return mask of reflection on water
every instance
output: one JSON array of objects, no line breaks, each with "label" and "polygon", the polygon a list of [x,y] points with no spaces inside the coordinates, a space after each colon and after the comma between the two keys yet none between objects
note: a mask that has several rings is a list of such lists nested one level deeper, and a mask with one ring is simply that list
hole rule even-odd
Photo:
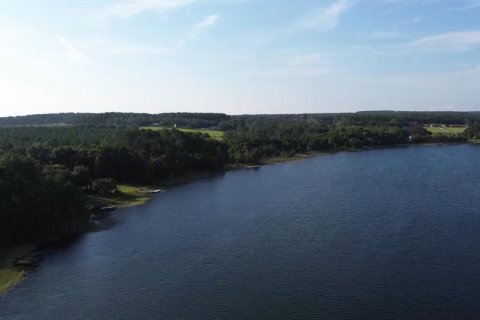
[{"label": "reflection on water", "polygon": [[266,166],[258,170],[242,170],[178,187],[157,196],[148,205],[118,211],[110,217],[113,227],[88,234],[54,247],[43,248],[45,260],[29,277],[0,301],[0,319],[325,319],[335,318],[404,319],[432,318],[471,319],[480,317],[480,211],[480,147],[459,145],[439,147],[420,147],[327,155],[303,161]]}]

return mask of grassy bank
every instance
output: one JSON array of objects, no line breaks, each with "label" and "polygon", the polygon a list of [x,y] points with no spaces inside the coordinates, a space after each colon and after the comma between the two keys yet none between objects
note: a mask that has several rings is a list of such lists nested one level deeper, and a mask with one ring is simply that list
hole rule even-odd
[{"label": "grassy bank", "polygon": [[88,195],[88,205],[105,205],[105,204],[117,206],[119,208],[123,208],[143,205],[147,203],[155,193],[156,190],[163,190],[172,186],[184,184],[200,179],[210,177],[216,173],[204,172],[191,172],[183,176],[166,181],[162,181],[151,185],[132,185],[122,184],[118,185],[119,192],[113,195],[108,196]]},{"label": "grassy bank", "polygon": [[0,249],[0,296],[4,295],[7,291],[21,281],[24,277],[26,273],[24,269],[17,267],[13,265],[15,259],[19,257],[27,255],[35,249],[35,245],[23,245]]}]

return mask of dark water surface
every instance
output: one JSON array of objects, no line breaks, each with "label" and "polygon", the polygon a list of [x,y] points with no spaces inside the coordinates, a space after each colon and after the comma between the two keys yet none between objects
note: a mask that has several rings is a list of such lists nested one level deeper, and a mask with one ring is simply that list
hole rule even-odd
[{"label": "dark water surface", "polygon": [[40,268],[0,301],[0,319],[308,319],[420,319],[480,319],[480,147],[471,145],[403,148],[321,156],[303,161],[266,166],[258,170],[240,170],[175,188],[158,196],[146,206],[118,211],[114,215],[117,224],[109,230],[85,235],[68,247],[49,254]]}]

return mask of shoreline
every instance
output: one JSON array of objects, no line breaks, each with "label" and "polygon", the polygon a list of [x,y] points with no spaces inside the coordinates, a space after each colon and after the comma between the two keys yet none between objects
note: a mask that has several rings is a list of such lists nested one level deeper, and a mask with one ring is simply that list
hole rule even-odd
[{"label": "shoreline", "polygon": [[31,243],[29,244],[25,244],[8,247],[0,250],[0,298],[5,295],[8,291],[24,279],[28,272],[26,268],[22,267],[14,266],[14,262],[18,257],[27,256],[33,253],[36,249],[38,245],[37,243]]},{"label": "shoreline", "polygon": [[[221,171],[215,172],[191,172],[182,177],[176,178],[169,181],[164,181],[147,185],[132,185],[120,184],[119,188],[122,195],[111,197],[100,197],[87,195],[89,201],[99,201],[103,203],[115,204],[118,209],[140,206],[147,204],[156,194],[153,190],[161,190],[159,193],[167,192],[169,188],[182,185],[223,174],[228,171],[257,169],[263,166],[274,164],[304,160],[323,155],[332,155],[341,152],[357,152],[396,148],[431,146],[440,146],[466,144],[478,145],[480,142],[470,141],[464,142],[403,144],[384,146],[368,147],[360,149],[346,149],[331,151],[322,151],[307,152],[290,156],[279,156],[266,159],[262,159],[258,165],[245,164],[231,165],[226,165]],[[38,241],[25,244],[16,245],[0,249],[0,298],[16,285],[23,280],[30,270],[30,268],[14,266],[14,262],[17,258],[32,256],[37,252],[42,241]],[[96,229],[90,229],[84,233],[94,232]]]},{"label": "shoreline", "polygon": [[[469,141],[462,142],[450,142],[428,143],[402,144],[378,146],[365,147],[361,149],[342,149],[326,151],[309,151],[302,153],[297,154],[293,156],[281,156],[264,159],[257,166],[262,166],[280,163],[299,161],[319,156],[332,155],[342,152],[363,152],[368,151],[399,148],[437,146],[445,146],[454,145],[469,144],[476,145],[480,144],[480,140],[476,141]],[[235,167],[231,170],[244,169],[252,165],[242,164],[237,167]]]}]

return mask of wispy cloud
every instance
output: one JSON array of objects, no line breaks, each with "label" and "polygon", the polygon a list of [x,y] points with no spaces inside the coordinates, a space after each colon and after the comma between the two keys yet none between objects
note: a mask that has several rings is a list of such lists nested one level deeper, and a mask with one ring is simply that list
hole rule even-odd
[{"label": "wispy cloud", "polygon": [[[196,39],[204,32],[208,29],[216,25],[221,15],[213,14],[206,17],[202,20],[192,25],[190,30],[184,37],[169,45],[165,46],[161,46],[153,44],[137,44],[133,45],[129,44],[125,45],[121,45],[109,43],[105,44],[104,42],[101,46],[96,48],[97,52],[104,54],[115,55],[160,55],[171,54],[183,48],[188,42]],[[69,45],[73,50],[74,49],[69,43]],[[79,54],[78,50],[76,50]]]},{"label": "wispy cloud", "polygon": [[[473,31],[463,31],[430,35],[419,38],[413,41],[407,42],[390,43],[381,45],[369,46],[350,46],[346,49],[338,50],[324,51],[324,56],[335,57],[345,59],[355,59],[359,57],[392,56],[415,55],[430,55],[440,53],[448,53],[453,54],[480,49],[480,29]],[[406,37],[411,35],[404,34]]]},{"label": "wispy cloud", "polygon": [[476,31],[453,32],[433,35],[421,38],[409,44],[408,47],[422,49],[440,51],[465,51],[473,49],[480,45],[480,30],[474,30]]},{"label": "wispy cloud", "polygon": [[185,45],[188,41],[196,39],[200,36],[201,33],[217,24],[218,20],[219,20],[220,16],[216,14],[213,14],[208,16],[203,20],[195,24],[194,25],[190,33],[184,38],[180,40],[179,41],[178,47],[181,47]]},{"label": "wispy cloud", "polygon": [[146,11],[150,11],[163,12],[179,8],[193,3],[199,0],[129,0],[127,1],[120,1],[111,6],[109,12],[112,14],[119,16],[123,18],[128,18],[135,15],[142,13]]},{"label": "wispy cloud", "polygon": [[57,39],[61,46],[65,51],[70,60],[77,64],[86,65],[90,64],[91,60],[88,56],[72,45],[65,37],[61,36],[57,36]]},{"label": "wispy cloud", "polygon": [[311,15],[306,17],[294,25],[294,29],[299,30],[307,30],[312,29],[327,30],[335,28],[338,24],[342,16],[347,10],[353,6],[352,0],[339,0],[326,7],[322,7]]},{"label": "wispy cloud", "polygon": [[214,14],[208,16],[202,21],[196,24],[195,27],[195,28],[200,30],[203,29],[208,28],[216,24],[219,18],[219,15]]},{"label": "wispy cloud", "polygon": [[346,57],[357,57],[362,56],[366,57],[379,56],[395,56],[417,54],[429,54],[444,53],[448,52],[452,53],[475,50],[480,47],[480,29],[473,31],[463,31],[429,35],[422,37],[410,42],[401,42],[394,44],[370,46],[356,46],[350,47],[346,50],[330,52],[330,55]]}]

